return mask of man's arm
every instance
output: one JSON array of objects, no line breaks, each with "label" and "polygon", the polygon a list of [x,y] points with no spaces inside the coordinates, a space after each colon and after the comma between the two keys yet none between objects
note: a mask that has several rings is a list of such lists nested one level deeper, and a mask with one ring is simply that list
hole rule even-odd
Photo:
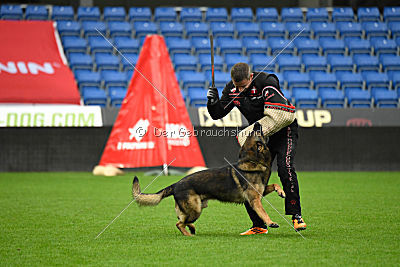
[{"label": "man's arm", "polygon": [[207,95],[208,99],[207,106],[208,111],[212,119],[216,120],[224,117],[225,116],[233,109],[234,105],[229,96],[229,82],[225,87],[222,93],[221,99],[219,99],[218,92],[216,88],[210,88]]}]

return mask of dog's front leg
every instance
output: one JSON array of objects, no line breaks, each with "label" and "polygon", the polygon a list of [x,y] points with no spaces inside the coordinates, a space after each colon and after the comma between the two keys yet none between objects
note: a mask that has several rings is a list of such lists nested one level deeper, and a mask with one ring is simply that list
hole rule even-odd
[{"label": "dog's front leg", "polygon": [[250,196],[249,199],[249,203],[250,205],[260,218],[270,227],[275,228],[279,227],[279,225],[271,220],[269,216],[262,205],[261,200],[261,196],[257,193],[255,194],[251,194],[254,196]]},{"label": "dog's front leg", "polygon": [[280,197],[285,198],[286,196],[284,192],[281,187],[277,184],[273,184],[266,186],[263,196],[264,194],[264,196],[274,191],[276,191]]}]

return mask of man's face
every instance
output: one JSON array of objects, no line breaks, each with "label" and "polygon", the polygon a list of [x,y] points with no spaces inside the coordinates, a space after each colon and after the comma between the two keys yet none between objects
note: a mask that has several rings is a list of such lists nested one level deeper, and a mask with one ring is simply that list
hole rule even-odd
[{"label": "man's face", "polygon": [[252,72],[249,79],[243,79],[242,81],[238,82],[233,81],[234,86],[240,91],[238,92],[241,92],[245,90],[250,84],[252,80],[253,76],[253,74]]}]

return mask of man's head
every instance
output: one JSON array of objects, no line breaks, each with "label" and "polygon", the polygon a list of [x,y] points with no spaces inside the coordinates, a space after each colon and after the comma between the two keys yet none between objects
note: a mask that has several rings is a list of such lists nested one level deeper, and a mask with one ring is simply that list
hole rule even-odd
[{"label": "man's head", "polygon": [[250,84],[253,77],[253,75],[250,71],[250,68],[248,64],[244,63],[236,63],[231,69],[231,76],[234,86],[240,90],[238,91],[243,91]]}]

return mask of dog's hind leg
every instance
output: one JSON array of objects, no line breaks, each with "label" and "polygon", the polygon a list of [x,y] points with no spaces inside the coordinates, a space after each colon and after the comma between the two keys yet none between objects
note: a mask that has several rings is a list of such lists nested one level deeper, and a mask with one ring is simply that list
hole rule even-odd
[{"label": "dog's hind leg", "polygon": [[194,224],[191,223],[187,225],[189,229],[191,234],[194,235],[195,235],[195,231],[196,232]]},{"label": "dog's hind leg", "polygon": [[282,189],[278,184],[272,184],[267,186],[266,186],[265,190],[263,194],[264,196],[274,191],[276,191],[280,197],[284,198],[286,197],[285,193]]},{"label": "dog's hind leg", "polygon": [[187,216],[187,215],[182,212],[177,203],[175,203],[175,209],[178,219],[178,223],[177,221],[176,226],[181,233],[186,236],[191,236],[191,234],[185,229],[186,225],[185,223]]}]

